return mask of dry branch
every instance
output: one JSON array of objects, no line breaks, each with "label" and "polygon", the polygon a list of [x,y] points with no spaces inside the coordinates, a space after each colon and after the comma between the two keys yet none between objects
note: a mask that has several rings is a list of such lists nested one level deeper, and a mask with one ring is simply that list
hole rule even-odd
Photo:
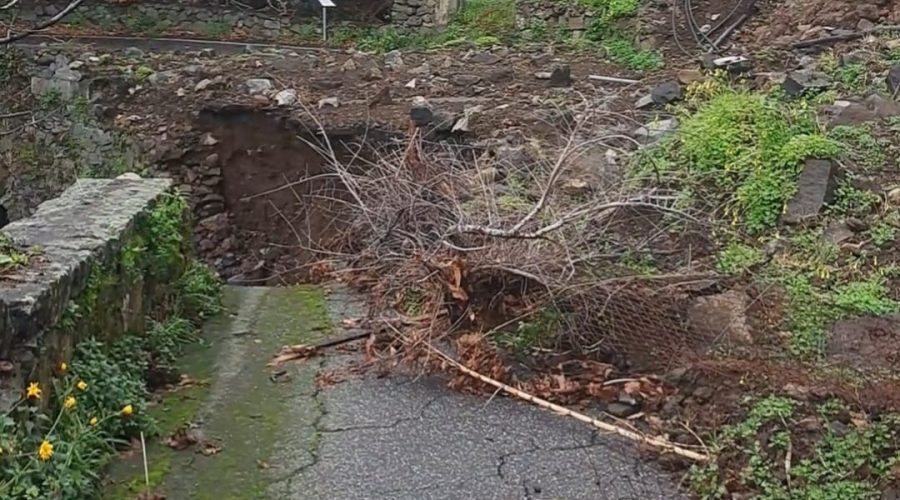
[{"label": "dry branch", "polygon": [[[0,45],[9,43],[23,39],[31,35],[41,31],[57,23],[77,8],[85,0],[73,0],[71,3],[51,18],[33,27],[18,33],[10,33],[4,38],[0,39]],[[12,4],[7,6],[12,7]]]},{"label": "dry branch", "polygon": [[424,345],[432,352],[465,374],[516,397],[564,416],[570,417],[593,426],[601,430],[606,431],[636,442],[650,446],[663,452],[669,452],[697,462],[707,462],[711,459],[709,455],[698,453],[678,446],[666,440],[646,436],[639,433],[592,418],[588,416],[537,397],[493,379],[468,368],[441,351],[426,341]]}]

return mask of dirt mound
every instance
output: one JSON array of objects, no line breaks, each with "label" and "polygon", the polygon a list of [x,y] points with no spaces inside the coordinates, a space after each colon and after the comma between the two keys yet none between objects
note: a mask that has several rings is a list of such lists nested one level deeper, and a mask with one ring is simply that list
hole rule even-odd
[{"label": "dirt mound", "polygon": [[895,23],[900,19],[900,0],[873,0],[849,2],[841,0],[794,0],[786,2],[780,2],[765,11],[764,15],[759,17],[759,23],[752,33],[752,37],[760,41],[779,44],[828,35],[828,28],[849,30],[864,29],[872,24]]}]

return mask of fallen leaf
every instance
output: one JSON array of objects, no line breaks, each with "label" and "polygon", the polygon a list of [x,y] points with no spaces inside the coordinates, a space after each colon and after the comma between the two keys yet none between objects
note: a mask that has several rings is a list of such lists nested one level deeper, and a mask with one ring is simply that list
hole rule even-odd
[{"label": "fallen leaf", "polygon": [[197,452],[205,456],[211,456],[219,453],[223,449],[220,447],[213,443],[209,442],[205,442],[198,448]]},{"label": "fallen leaf", "polygon": [[258,459],[257,462],[257,467],[260,469],[265,470],[270,468],[268,467],[270,467],[268,463],[262,460]]},{"label": "fallen leaf", "polygon": [[310,357],[316,353],[316,351],[314,347],[303,344],[296,344],[298,345],[287,346],[283,346],[279,352],[272,361],[268,363],[268,366],[276,366],[287,361],[305,359]]},{"label": "fallen leaf", "polygon": [[181,427],[172,434],[166,437],[162,441],[164,445],[176,450],[183,450],[193,445],[197,442],[196,438],[188,433],[186,427]]},{"label": "fallen leaf", "polygon": [[375,359],[375,351],[374,347],[376,339],[376,335],[372,334],[367,339],[365,343],[365,351],[366,359],[369,360]]}]

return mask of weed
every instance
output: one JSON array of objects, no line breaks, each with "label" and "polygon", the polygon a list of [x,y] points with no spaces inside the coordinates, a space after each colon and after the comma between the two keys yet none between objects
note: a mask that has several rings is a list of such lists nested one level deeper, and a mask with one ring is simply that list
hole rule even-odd
[{"label": "weed", "polygon": [[609,59],[630,69],[635,70],[642,71],[658,69],[663,66],[663,61],[662,57],[658,52],[645,50],[640,49],[627,39],[617,37],[613,37],[602,42],[602,45],[606,52]]},{"label": "weed", "polygon": [[0,49],[0,85],[6,86],[21,74],[22,67],[22,57],[19,51],[7,46]]},{"label": "weed", "polygon": [[867,70],[864,64],[856,63],[852,63],[840,66],[834,72],[833,76],[840,86],[844,91],[857,92],[864,91],[867,85]]},{"label": "weed", "polygon": [[154,71],[151,67],[141,65],[137,67],[134,71],[134,77],[136,81],[141,82],[147,80],[153,73],[154,75]]},{"label": "weed", "polygon": [[141,233],[146,235],[145,239],[147,244],[147,271],[151,276],[158,277],[172,276],[183,268],[184,263],[185,221],[187,210],[186,203],[182,197],[175,195],[166,195],[150,213],[144,222]]},{"label": "weed", "polygon": [[214,271],[208,266],[198,261],[194,260],[176,283],[177,311],[180,316],[196,320],[208,317],[222,311],[221,292],[221,281]]},{"label": "weed", "polygon": [[203,26],[203,32],[209,39],[220,39],[224,38],[232,32],[232,25],[226,22],[220,21],[211,21],[205,23]]},{"label": "weed", "polygon": [[781,422],[787,419],[793,414],[796,404],[792,399],[784,397],[772,395],[758,401],[753,405],[744,420],[736,424],[723,428],[720,440],[723,444],[745,440],[755,435],[763,425],[772,422]]},{"label": "weed", "polygon": [[851,182],[845,180],[840,182],[836,189],[834,202],[830,205],[829,210],[833,213],[840,215],[864,216],[869,214],[873,209],[881,203],[881,199],[879,195],[870,191],[860,189],[853,186]]},{"label": "weed", "polygon": [[873,243],[879,247],[886,247],[893,243],[896,239],[896,235],[897,229],[895,225],[887,221],[880,221],[872,226],[868,233]]},{"label": "weed", "polygon": [[807,158],[828,158],[836,156],[841,149],[839,144],[818,132],[812,112],[802,106],[790,107],[761,95],[730,89],[714,81],[689,92],[689,102],[698,103],[698,109],[693,114],[683,113],[683,124],[674,139],[663,146],[666,161],[653,163],[656,174],[672,176],[684,187],[706,199],[717,199],[725,203],[726,213],[734,222],[752,233],[758,233],[775,225],[787,200],[795,192],[800,163]]},{"label": "weed", "polygon": [[31,259],[40,249],[36,248],[23,251],[19,246],[15,244],[11,238],[5,233],[0,232],[0,276],[4,275],[15,270],[27,267]]},{"label": "weed", "polygon": [[515,0],[469,0],[464,3],[448,30],[458,36],[464,36],[470,39],[486,36],[503,37],[514,33],[516,29],[516,5]]},{"label": "weed", "polygon": [[725,246],[718,254],[716,266],[719,271],[724,274],[740,274],[756,264],[762,262],[763,258],[761,251],[756,248],[736,242],[732,242]]},{"label": "weed", "polygon": [[500,331],[495,334],[497,344],[519,354],[523,354],[532,348],[545,346],[554,339],[560,327],[561,313],[555,309],[544,309],[528,321],[520,321],[514,332]]},{"label": "weed", "polygon": [[870,123],[857,126],[836,126],[827,134],[830,138],[843,144],[844,149],[851,158],[865,168],[870,169],[882,167],[886,163],[885,146],[873,134],[876,125]]},{"label": "weed", "polygon": [[852,282],[836,286],[833,292],[833,303],[846,315],[882,315],[895,313],[900,311],[900,303],[890,298],[890,293],[886,281],[883,277],[876,275],[864,281]]}]

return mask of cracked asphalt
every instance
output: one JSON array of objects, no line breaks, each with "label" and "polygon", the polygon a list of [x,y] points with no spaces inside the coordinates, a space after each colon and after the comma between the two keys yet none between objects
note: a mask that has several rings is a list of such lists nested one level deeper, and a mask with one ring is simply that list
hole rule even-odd
[{"label": "cracked asphalt", "polygon": [[[650,463],[642,462],[633,444],[596,432],[584,425],[533,406],[499,396],[489,400],[452,392],[439,378],[385,377],[366,376],[353,378],[318,391],[315,396],[320,414],[314,425],[318,439],[313,458],[301,462],[291,478],[269,489],[272,498],[353,500],[360,499],[434,500],[473,499],[604,499],[627,500],[672,499],[681,497],[672,479]],[[359,308],[348,295],[338,292],[328,295],[329,309],[334,321],[360,314]],[[321,370],[336,370],[350,362],[354,355],[334,351],[322,360]]]},{"label": "cracked asphalt", "polygon": [[[176,392],[159,407],[173,426],[162,432],[167,433],[184,424],[222,450],[210,457],[190,450],[175,451],[155,441],[149,451],[153,477],[161,477],[155,487],[169,499],[400,500],[539,499],[642,500],[682,498],[673,479],[662,473],[655,464],[641,461],[634,445],[534,406],[500,396],[488,399],[452,392],[439,378],[414,378],[407,376],[346,375],[344,381],[319,388],[316,377],[348,366],[357,354],[335,348],[326,355],[273,368],[265,366],[279,347],[286,344],[313,343],[334,335],[346,335],[354,332],[332,332],[328,325],[362,315],[361,305],[343,290],[326,293],[313,287],[283,288],[225,287],[225,301],[230,311],[205,326],[205,348],[187,356],[186,372],[204,383],[195,387],[194,395]],[[143,490],[143,464],[137,456],[117,464],[112,483],[131,492]],[[188,415],[178,406],[188,402],[198,409]]]}]

